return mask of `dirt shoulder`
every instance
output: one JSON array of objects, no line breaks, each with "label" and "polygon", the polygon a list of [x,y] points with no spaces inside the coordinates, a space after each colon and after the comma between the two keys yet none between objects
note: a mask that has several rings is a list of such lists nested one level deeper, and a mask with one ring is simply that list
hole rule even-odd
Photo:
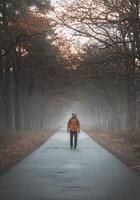
[{"label": "dirt shoulder", "polygon": [[15,134],[11,133],[11,135],[0,139],[0,174],[4,173],[6,171],[15,164],[22,159],[28,155],[43,144],[50,136],[52,136],[56,129],[48,129],[43,131],[37,132],[28,132],[19,134]]},{"label": "dirt shoulder", "polygon": [[92,139],[96,141],[97,143],[101,145],[117,157],[126,165],[130,168],[134,170],[136,173],[140,175],[140,145],[139,143],[130,141],[126,139],[127,137],[122,134],[109,134],[96,131],[90,130],[86,130],[86,131]]}]

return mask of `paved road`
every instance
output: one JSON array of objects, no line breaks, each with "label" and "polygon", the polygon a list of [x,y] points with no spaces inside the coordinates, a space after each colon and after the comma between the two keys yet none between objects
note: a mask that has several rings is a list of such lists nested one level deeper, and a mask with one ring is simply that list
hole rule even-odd
[{"label": "paved road", "polygon": [[2,176],[0,178],[0,200],[126,200],[140,200],[140,177],[133,172],[111,154],[91,139],[84,132],[80,133],[78,150],[71,150],[68,145],[69,143],[69,136],[64,129],[61,129],[42,146]]}]

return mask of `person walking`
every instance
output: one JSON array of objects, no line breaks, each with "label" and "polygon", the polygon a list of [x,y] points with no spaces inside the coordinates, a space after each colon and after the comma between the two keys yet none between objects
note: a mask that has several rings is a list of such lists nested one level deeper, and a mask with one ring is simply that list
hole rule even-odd
[{"label": "person walking", "polygon": [[70,146],[72,150],[73,148],[73,137],[74,139],[74,149],[76,149],[77,145],[77,139],[78,135],[80,132],[80,123],[78,119],[76,114],[74,113],[72,113],[72,116],[69,120],[67,124],[67,130],[70,134]]}]

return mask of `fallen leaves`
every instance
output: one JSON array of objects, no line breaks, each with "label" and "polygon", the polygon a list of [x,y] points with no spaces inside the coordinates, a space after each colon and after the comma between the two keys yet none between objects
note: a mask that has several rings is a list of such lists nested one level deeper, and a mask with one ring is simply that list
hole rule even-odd
[{"label": "fallen leaves", "polygon": [[14,164],[18,161],[22,159],[38,147],[42,144],[51,136],[54,131],[55,130],[51,130],[47,129],[46,131],[42,131],[38,133],[31,133],[21,134],[20,136],[15,134],[12,134],[8,137],[0,141],[0,173],[2,173],[8,169]]},{"label": "fallen leaves", "polygon": [[135,171],[139,174],[140,174],[140,145],[138,144],[137,144],[126,142],[122,135],[117,136],[112,134],[112,135],[106,133],[104,134],[99,132],[97,133],[93,131],[87,131],[87,132],[90,136],[92,138],[98,143],[100,144],[109,151],[117,157],[129,167]]}]

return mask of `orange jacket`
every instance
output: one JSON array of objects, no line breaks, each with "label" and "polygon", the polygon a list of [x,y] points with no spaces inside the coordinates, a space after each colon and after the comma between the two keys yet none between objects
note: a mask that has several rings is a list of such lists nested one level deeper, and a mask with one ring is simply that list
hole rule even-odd
[{"label": "orange jacket", "polygon": [[78,119],[76,118],[71,118],[68,122],[67,126],[67,130],[70,131],[80,131],[80,123]]}]

